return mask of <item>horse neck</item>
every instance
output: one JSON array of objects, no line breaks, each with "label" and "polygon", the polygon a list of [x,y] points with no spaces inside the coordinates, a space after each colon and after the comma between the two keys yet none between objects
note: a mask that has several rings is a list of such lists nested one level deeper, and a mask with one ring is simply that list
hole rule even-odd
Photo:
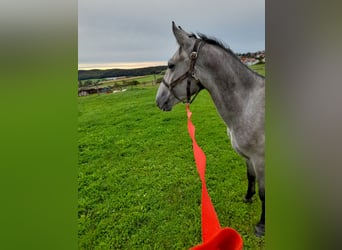
[{"label": "horse neck", "polygon": [[202,84],[209,92],[218,111],[228,127],[232,128],[238,120],[242,120],[243,112],[248,104],[248,100],[252,97],[253,94],[260,95],[260,90],[264,85],[264,79],[256,74],[241,63],[239,59],[229,53],[218,47],[209,45],[203,47],[201,53],[203,59],[198,61],[198,74]]}]

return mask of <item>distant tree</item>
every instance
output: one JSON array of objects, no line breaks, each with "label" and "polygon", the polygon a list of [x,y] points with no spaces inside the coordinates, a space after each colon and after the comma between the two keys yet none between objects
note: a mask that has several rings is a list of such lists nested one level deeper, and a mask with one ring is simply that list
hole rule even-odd
[{"label": "distant tree", "polygon": [[83,81],[83,86],[88,86],[92,85],[92,81],[90,80],[85,80],[87,81]]}]

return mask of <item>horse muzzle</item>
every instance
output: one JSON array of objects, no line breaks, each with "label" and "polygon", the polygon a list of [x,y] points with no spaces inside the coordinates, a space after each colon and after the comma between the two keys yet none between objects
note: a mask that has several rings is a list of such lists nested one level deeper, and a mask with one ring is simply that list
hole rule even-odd
[{"label": "horse muzzle", "polygon": [[162,101],[158,99],[156,100],[156,104],[159,108],[160,109],[164,111],[171,111],[173,106],[173,105],[170,104],[169,101]]}]

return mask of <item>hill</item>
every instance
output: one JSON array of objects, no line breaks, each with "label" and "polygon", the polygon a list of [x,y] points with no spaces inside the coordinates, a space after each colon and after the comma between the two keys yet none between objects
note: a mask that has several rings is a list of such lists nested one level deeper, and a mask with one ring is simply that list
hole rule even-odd
[{"label": "hill", "polygon": [[126,76],[129,77],[146,75],[155,74],[159,74],[164,70],[166,70],[167,66],[153,66],[155,67],[151,67],[132,69],[113,69],[101,70],[97,69],[91,70],[79,70],[78,73],[78,80],[94,79],[98,79],[112,77]]}]

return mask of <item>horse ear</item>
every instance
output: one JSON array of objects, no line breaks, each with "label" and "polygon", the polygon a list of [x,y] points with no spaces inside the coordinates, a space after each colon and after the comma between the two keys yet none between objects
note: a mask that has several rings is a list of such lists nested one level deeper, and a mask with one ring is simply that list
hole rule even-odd
[{"label": "horse ear", "polygon": [[175,23],[176,22],[172,22],[172,30],[175,37],[177,41],[180,46],[186,49],[190,47],[192,43],[188,33],[187,33],[179,26],[177,27]]}]

